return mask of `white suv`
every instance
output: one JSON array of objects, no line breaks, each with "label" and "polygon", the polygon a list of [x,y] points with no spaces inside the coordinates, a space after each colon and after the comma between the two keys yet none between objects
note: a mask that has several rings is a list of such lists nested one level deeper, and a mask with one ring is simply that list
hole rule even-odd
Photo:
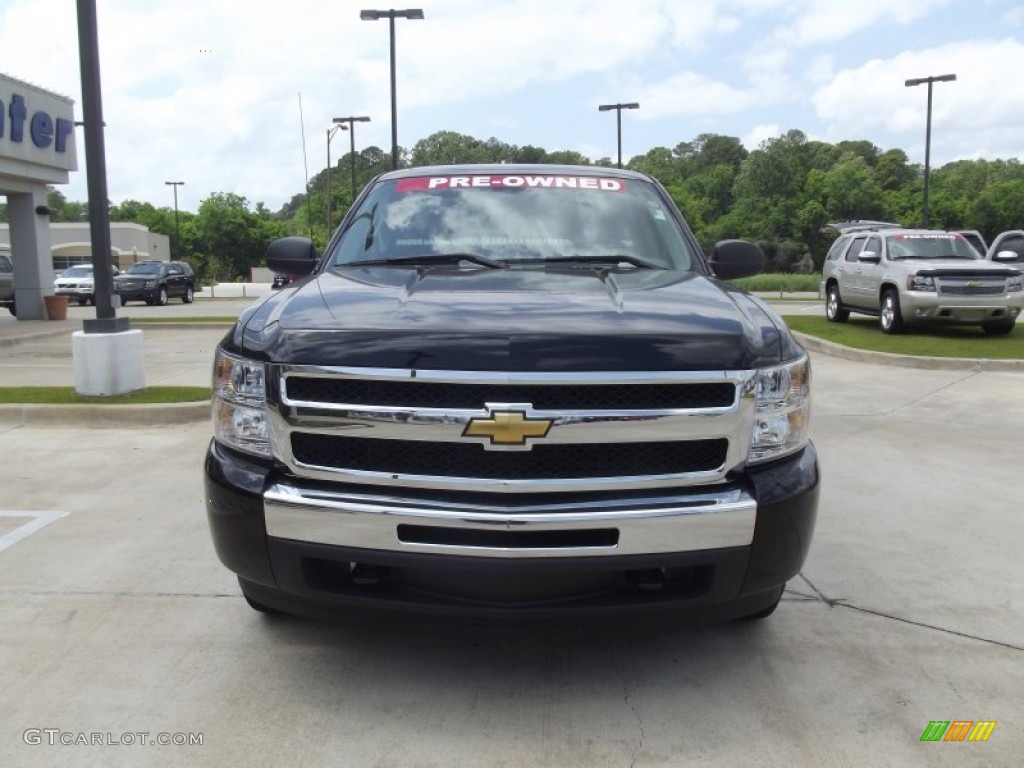
[{"label": "white suv", "polygon": [[826,257],[823,273],[827,318],[834,322],[846,322],[850,312],[879,316],[882,332],[899,333],[907,324],[922,323],[980,324],[988,334],[1007,334],[1012,330],[1024,304],[1021,271],[1010,266],[985,260],[960,233],[852,223],[848,226],[834,225],[841,233]]}]

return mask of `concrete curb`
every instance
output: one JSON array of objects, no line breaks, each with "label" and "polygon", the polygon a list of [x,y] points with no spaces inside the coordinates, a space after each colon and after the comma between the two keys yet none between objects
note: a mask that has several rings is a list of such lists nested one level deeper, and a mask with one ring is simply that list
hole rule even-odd
[{"label": "concrete curb", "polygon": [[802,333],[792,331],[793,335],[809,350],[852,361],[919,369],[938,370],[965,370],[999,372],[1024,372],[1024,360],[1001,360],[933,357],[929,356],[909,356],[851,348]]},{"label": "concrete curb", "polygon": [[169,329],[179,330],[196,329],[206,329],[217,328],[230,329],[237,323],[225,321],[223,322],[138,322],[132,326],[132,330]]},{"label": "concrete curb", "polygon": [[211,419],[211,401],[200,402],[128,405],[30,404],[0,404],[0,424],[41,426],[114,428],[164,426],[204,421]]},{"label": "concrete curb", "polygon": [[75,330],[81,330],[80,326],[76,327],[68,327],[22,335],[6,338],[0,338],[0,347],[11,347],[39,340],[52,338],[65,335],[70,336]]}]

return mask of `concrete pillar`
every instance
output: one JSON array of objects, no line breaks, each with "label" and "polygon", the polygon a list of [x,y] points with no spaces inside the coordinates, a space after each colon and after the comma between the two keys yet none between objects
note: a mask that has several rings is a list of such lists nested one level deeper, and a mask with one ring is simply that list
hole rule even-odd
[{"label": "concrete pillar", "polygon": [[37,214],[34,209],[38,206],[47,206],[47,188],[40,184],[27,193],[9,192],[7,196],[11,246],[11,253],[14,264],[15,297],[18,321],[46,319],[42,296],[53,294],[53,266],[48,216]]}]

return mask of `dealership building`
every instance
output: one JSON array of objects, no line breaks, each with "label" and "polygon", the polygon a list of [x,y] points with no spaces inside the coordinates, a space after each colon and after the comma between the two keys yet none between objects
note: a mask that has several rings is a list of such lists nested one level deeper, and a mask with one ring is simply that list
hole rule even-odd
[{"label": "dealership building", "polygon": [[53,293],[53,267],[47,194],[49,185],[68,183],[70,171],[77,170],[73,103],[71,99],[5,75],[0,75],[0,195],[6,196],[9,225],[9,245],[14,267],[14,286],[19,320],[36,320],[45,318],[43,296]]},{"label": "dealership building", "polygon": [[[110,222],[111,263],[121,269],[125,269],[135,262],[154,259],[165,260],[170,259],[170,243],[167,235],[151,232],[145,225],[129,222]],[[64,270],[77,264],[92,263],[91,233],[88,222],[56,222],[49,225],[50,260],[46,262],[51,269],[51,279]],[[10,224],[0,224],[0,252],[10,251],[11,235]]]}]

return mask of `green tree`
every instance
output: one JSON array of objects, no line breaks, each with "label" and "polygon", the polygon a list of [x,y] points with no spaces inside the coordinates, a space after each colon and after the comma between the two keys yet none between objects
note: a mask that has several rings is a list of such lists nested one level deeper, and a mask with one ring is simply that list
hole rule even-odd
[{"label": "green tree", "polygon": [[201,256],[202,264],[212,267],[218,280],[247,280],[250,268],[263,265],[266,248],[272,240],[284,235],[285,231],[284,223],[271,217],[268,211],[262,206],[258,206],[256,211],[250,210],[248,199],[233,193],[213,193],[203,201],[195,218],[195,249]]}]

